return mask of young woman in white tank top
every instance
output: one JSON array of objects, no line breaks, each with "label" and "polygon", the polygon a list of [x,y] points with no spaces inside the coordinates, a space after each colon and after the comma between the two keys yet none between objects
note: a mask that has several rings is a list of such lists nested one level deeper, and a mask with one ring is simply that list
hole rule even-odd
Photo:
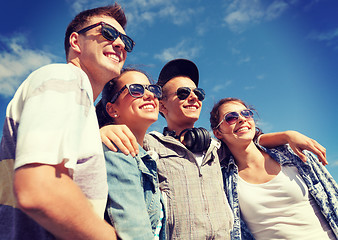
[{"label": "young woman in white tank top", "polygon": [[[243,219],[254,239],[338,239],[337,223],[338,211],[338,201],[337,184],[329,174],[324,167],[320,166],[312,154],[307,166],[296,156],[288,146],[282,146],[275,149],[266,149],[257,147],[254,142],[257,131],[253,117],[253,111],[249,109],[244,102],[238,99],[227,98],[217,103],[211,113],[211,123],[215,136],[226,144],[230,152],[231,156],[224,165],[224,173],[225,188],[234,187],[229,193],[236,193],[228,198],[232,207],[239,203],[240,213],[234,211],[235,223]],[[315,178],[319,173],[314,173],[313,168],[322,167],[324,178],[319,177],[323,184]],[[233,239],[241,239],[241,233],[233,233]],[[322,190],[315,190],[318,184],[323,185]],[[233,170],[229,170],[232,162]],[[243,226],[241,226],[243,240]]]}]

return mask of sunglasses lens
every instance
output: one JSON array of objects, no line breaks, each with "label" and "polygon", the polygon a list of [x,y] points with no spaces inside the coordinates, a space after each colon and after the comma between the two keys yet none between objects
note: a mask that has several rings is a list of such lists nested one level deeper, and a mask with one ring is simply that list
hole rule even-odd
[{"label": "sunglasses lens", "polygon": [[110,41],[114,41],[120,36],[121,39],[125,45],[125,49],[127,52],[131,52],[135,44],[133,40],[127,36],[119,32],[115,29],[112,27],[107,25],[103,25],[102,28],[102,34],[106,39]]},{"label": "sunglasses lens", "polygon": [[190,95],[191,89],[186,87],[180,87],[182,88],[178,88],[177,91],[177,96],[180,100],[184,100],[185,99]]},{"label": "sunglasses lens", "polygon": [[131,52],[135,44],[133,40],[127,36],[122,34],[120,34],[121,39],[125,45],[125,49],[127,52]]},{"label": "sunglasses lens", "polygon": [[237,122],[239,116],[237,112],[230,112],[232,113],[228,113],[227,116],[226,114],[224,118],[227,123],[231,125],[232,124],[236,123],[236,120]]},{"label": "sunglasses lens", "polygon": [[200,101],[203,101],[205,97],[205,92],[204,90],[200,88],[196,88],[195,90],[194,88],[194,92],[196,96],[197,96]]},{"label": "sunglasses lens", "polygon": [[161,99],[162,97],[162,91],[160,86],[156,85],[149,85],[148,88],[149,91],[153,93],[156,98]]},{"label": "sunglasses lens", "polygon": [[241,115],[245,117],[246,118],[252,118],[253,116],[253,112],[250,110],[243,110],[242,112],[241,110]]},{"label": "sunglasses lens", "polygon": [[103,25],[102,28],[102,36],[108,40],[110,41],[114,41],[118,38],[119,34],[120,33],[113,28],[107,25]]},{"label": "sunglasses lens", "polygon": [[144,94],[144,87],[142,85],[138,84],[132,84],[130,85],[129,86],[129,92],[131,96],[135,98],[139,98],[143,96]]}]

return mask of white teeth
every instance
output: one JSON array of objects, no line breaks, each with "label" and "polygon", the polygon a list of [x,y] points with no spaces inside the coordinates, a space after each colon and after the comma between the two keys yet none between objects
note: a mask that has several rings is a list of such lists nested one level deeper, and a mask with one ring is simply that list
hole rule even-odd
[{"label": "white teeth", "polygon": [[197,109],[197,107],[195,106],[189,106],[185,108],[192,109]]},{"label": "white teeth", "polygon": [[142,106],[142,109],[154,109],[154,106],[150,104],[148,105],[146,105]]},{"label": "white teeth", "polygon": [[106,56],[114,60],[119,61],[119,57],[114,54],[106,54]]},{"label": "white teeth", "polygon": [[249,129],[248,127],[243,127],[239,129],[238,128],[237,132],[246,131],[250,130]]}]

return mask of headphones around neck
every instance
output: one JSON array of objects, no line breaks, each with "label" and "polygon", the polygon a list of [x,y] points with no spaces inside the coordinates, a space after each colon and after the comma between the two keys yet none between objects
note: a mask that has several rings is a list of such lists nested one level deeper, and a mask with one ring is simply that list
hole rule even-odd
[{"label": "headphones around neck", "polygon": [[210,145],[211,139],[210,133],[204,128],[200,127],[201,128],[189,128],[185,129],[181,132],[179,136],[176,135],[175,131],[170,131],[166,126],[163,131],[163,135],[166,136],[171,136],[177,139],[185,145],[187,149],[194,153],[201,152],[202,152],[208,149]]}]

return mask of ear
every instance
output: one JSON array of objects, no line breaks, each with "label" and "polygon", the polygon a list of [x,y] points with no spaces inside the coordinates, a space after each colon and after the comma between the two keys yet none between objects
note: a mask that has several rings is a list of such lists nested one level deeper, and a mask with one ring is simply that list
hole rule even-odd
[{"label": "ear", "polygon": [[168,112],[163,102],[163,100],[160,100],[159,103],[159,110],[165,117],[168,113]]},{"label": "ear", "polygon": [[81,50],[79,42],[79,34],[75,32],[73,32],[70,36],[69,40],[70,44],[70,48],[74,51],[78,53],[81,53]]},{"label": "ear", "polygon": [[115,105],[116,104],[113,104],[109,102],[108,102],[106,106],[106,110],[110,117],[115,118],[116,118],[120,115],[118,114],[118,110]]},{"label": "ear", "polygon": [[215,129],[214,128],[213,133],[216,138],[221,140],[222,139],[222,135],[219,129]]}]

